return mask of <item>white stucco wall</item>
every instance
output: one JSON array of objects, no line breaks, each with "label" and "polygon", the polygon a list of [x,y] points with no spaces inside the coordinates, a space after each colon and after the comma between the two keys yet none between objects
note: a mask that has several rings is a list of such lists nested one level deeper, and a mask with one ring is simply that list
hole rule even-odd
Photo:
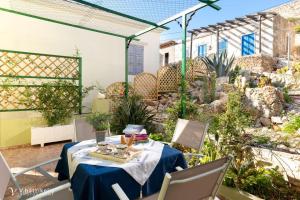
[{"label": "white stucco wall", "polygon": [[[228,42],[228,46],[227,50],[229,55],[234,55],[237,57],[241,56],[242,50],[242,36],[251,33],[255,33],[255,53],[259,53],[259,26],[258,22],[253,21],[252,24],[241,26],[225,31],[221,31],[219,39],[226,38]],[[207,45],[207,55],[211,54],[216,53],[217,49],[216,34],[206,33],[202,33],[204,34],[200,34],[193,39],[192,57],[194,58],[198,56],[198,46],[205,44]],[[274,34],[273,19],[269,19],[262,22],[262,53],[273,56],[273,46]],[[181,53],[181,40],[177,40],[177,45],[165,48],[160,50],[161,53],[172,52],[175,47],[175,56],[169,58],[175,58],[169,61],[172,63],[180,61],[182,56]],[[190,50],[190,37],[187,40],[187,49]],[[189,54],[188,50],[186,54]]]},{"label": "white stucco wall", "polygon": [[[6,12],[0,11],[0,49],[23,51],[41,53],[62,55],[71,56],[75,54],[76,49],[78,49],[83,62],[83,85],[88,86],[93,85],[97,81],[105,87],[114,82],[119,81],[124,81],[125,77],[125,39],[103,34],[66,26]],[[154,31],[146,34],[139,38],[141,40],[133,42],[144,45],[144,71],[154,73],[159,67],[159,47],[160,31]],[[104,30],[110,29],[118,34],[125,34],[129,35],[137,32],[149,26],[150,25],[142,25],[136,22],[118,21],[111,18],[108,22],[104,16],[102,22],[100,17],[92,22],[97,24],[97,29]],[[93,99],[93,94],[85,102],[87,105]],[[6,6],[3,0],[0,4],[1,8]]]}]

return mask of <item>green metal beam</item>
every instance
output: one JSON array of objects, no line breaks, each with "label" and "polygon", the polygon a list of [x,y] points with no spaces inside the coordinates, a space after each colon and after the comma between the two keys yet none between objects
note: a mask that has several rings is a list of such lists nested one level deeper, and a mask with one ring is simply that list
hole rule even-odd
[{"label": "green metal beam", "polygon": [[182,16],[182,58],[181,75],[181,117],[184,119],[186,115],[186,45],[187,29],[187,25],[186,27],[187,21],[187,16],[186,14]]},{"label": "green metal beam", "polygon": [[[126,18],[136,21],[140,22],[157,27],[159,26],[155,23],[144,19],[142,19],[129,15],[119,12],[115,11],[105,7],[98,5],[82,0],[72,0],[74,1],[84,5],[86,5],[97,9],[100,10],[113,14]],[[170,28],[162,26],[161,28],[168,30]]]},{"label": "green metal beam", "polygon": [[158,23],[157,22],[157,26],[152,26],[141,31],[133,35],[129,36],[129,38],[133,39],[139,36],[151,31],[167,24],[182,17],[183,15],[187,15],[188,14],[196,11],[207,6],[209,6],[215,9],[216,9],[220,8],[216,5],[214,5],[214,3],[220,1],[218,0],[210,0],[212,1],[207,0],[203,0],[204,2],[200,1],[202,2],[198,4],[179,13],[164,20]]},{"label": "green metal beam", "polygon": [[46,79],[61,80],[76,80],[74,81],[81,79],[79,78],[71,78],[65,77],[67,78],[59,77],[53,77],[37,76],[21,76],[5,75],[0,75],[0,78],[7,78],[22,79]]},{"label": "green metal beam", "polygon": [[79,99],[80,97],[79,102],[79,114],[82,114],[82,101],[83,95],[82,91],[83,87],[82,78],[82,58],[79,58],[79,77],[80,75],[79,80],[79,89],[78,87],[79,91]]},{"label": "green metal beam", "polygon": [[72,27],[81,29],[86,30],[103,34],[118,37],[122,38],[126,38],[129,36],[126,36],[114,33],[109,32],[96,29],[86,27],[78,25],[65,22],[52,19],[47,18],[34,15],[13,10],[8,9],[1,7],[0,6],[0,11],[2,11],[15,14],[20,15],[37,19],[41,20],[58,24]]},{"label": "green metal beam", "polygon": [[129,86],[128,73],[128,55],[129,39],[125,39],[125,96],[128,97],[129,90]]},{"label": "green metal beam", "polygon": [[[77,59],[79,59],[79,57],[73,56],[58,55],[52,54],[34,53],[36,52],[19,51],[14,50],[0,49],[1,52],[18,53],[16,54],[32,54],[40,56],[56,57],[64,58]],[[1,11],[1,7],[0,9]]]}]

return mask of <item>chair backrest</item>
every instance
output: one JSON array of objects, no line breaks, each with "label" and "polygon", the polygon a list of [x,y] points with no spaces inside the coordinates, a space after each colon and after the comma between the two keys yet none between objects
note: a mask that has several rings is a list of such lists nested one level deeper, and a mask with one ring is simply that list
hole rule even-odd
[{"label": "chair backrest", "polygon": [[9,183],[10,177],[12,176],[11,173],[10,169],[6,161],[0,151],[0,171],[1,175],[0,182],[0,200],[3,200],[7,187]]},{"label": "chair backrest", "polygon": [[78,142],[91,139],[95,139],[95,131],[93,127],[83,118],[79,118],[81,119],[76,119],[74,120],[75,130],[75,141]]},{"label": "chair backrest", "polygon": [[162,188],[159,194],[159,199],[170,200],[180,200],[185,199],[194,200],[214,198],[217,193],[220,186],[224,177],[226,171],[231,161],[232,157],[225,157],[212,162],[206,164],[200,165],[180,171],[175,172],[171,174],[166,174]]},{"label": "chair backrest", "polygon": [[193,148],[197,150],[200,150],[204,142],[205,136],[207,132],[208,128],[208,123],[202,123],[198,121],[193,121],[181,119],[178,119],[173,137],[171,142],[173,143],[177,143],[183,145],[183,146]]}]

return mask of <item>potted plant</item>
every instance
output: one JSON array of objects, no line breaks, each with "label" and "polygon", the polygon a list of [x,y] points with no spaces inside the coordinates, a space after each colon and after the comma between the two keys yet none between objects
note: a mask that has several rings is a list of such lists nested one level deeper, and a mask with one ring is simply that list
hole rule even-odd
[{"label": "potted plant", "polygon": [[97,143],[105,140],[105,136],[109,134],[109,125],[110,115],[108,114],[99,113],[95,113],[87,117],[87,121],[92,125],[95,130],[96,135],[96,139]]},{"label": "potted plant", "polygon": [[[67,81],[59,80],[57,81],[44,83],[44,84],[37,88],[35,95],[29,94],[28,102],[31,102],[35,104],[37,109],[41,113],[47,124],[47,127],[31,127],[31,144],[34,145],[39,144],[43,147],[45,143],[47,143],[74,139],[74,133],[75,133],[73,124],[68,124],[72,118],[73,114],[79,110],[80,95],[79,92],[78,87],[73,81]],[[36,96],[36,99],[32,100],[32,96]]]},{"label": "potted plant", "polygon": [[298,26],[295,26],[294,31],[295,29],[295,46],[300,46],[300,25],[296,25]]}]

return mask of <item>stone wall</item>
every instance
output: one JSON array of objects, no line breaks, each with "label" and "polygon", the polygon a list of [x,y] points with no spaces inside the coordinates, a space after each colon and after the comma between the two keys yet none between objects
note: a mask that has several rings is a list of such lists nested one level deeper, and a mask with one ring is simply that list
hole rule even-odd
[{"label": "stone wall", "polygon": [[276,64],[276,61],[271,57],[266,55],[258,54],[257,55],[245,56],[237,58],[236,62],[236,66],[237,65],[243,69],[248,70],[252,72],[258,73],[267,72],[272,72]]}]

